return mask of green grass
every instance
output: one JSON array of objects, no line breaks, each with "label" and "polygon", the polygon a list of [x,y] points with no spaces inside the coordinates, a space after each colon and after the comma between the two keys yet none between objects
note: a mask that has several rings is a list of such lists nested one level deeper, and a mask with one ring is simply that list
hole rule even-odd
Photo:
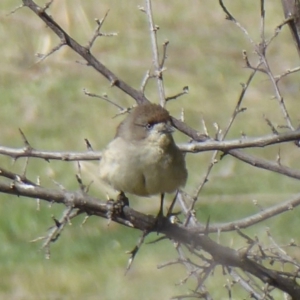
[{"label": "green grass", "polygon": [[[50,260],[45,260],[43,251],[39,251],[41,244],[28,242],[45,234],[52,223],[51,215],[59,217],[64,207],[43,203],[37,212],[35,200],[1,195],[0,224],[0,299],[165,299],[189,291],[195,284],[192,280],[185,285],[174,285],[186,277],[185,269],[176,265],[157,271],[157,264],[176,259],[176,253],[171,243],[165,242],[143,246],[130,272],[124,277],[128,256],[125,252],[133,248],[141,234],[115,224],[107,225],[106,221],[93,217],[81,228],[82,217],[67,227],[58,241],[53,245]],[[65,47],[37,65],[34,53],[48,53],[59,41],[32,12],[24,8],[11,15],[6,15],[22,1],[2,0],[0,6],[0,38],[3,42],[0,51],[1,58],[0,71],[0,146],[24,147],[18,129],[22,129],[32,146],[38,149],[58,151],[85,151],[84,138],[88,138],[96,150],[101,150],[114,135],[114,131],[121,118],[112,118],[118,111],[107,103],[84,95],[83,88],[98,94],[108,93],[109,97],[125,107],[133,104],[132,99],[120,92],[92,69],[76,62],[81,59]],[[167,70],[164,74],[167,95],[174,95],[186,85],[191,89],[188,95],[168,104],[168,108],[174,116],[180,116],[181,108],[185,108],[185,121],[203,133],[201,121],[203,116],[210,134],[215,135],[214,122],[223,128],[227,125],[241,90],[240,83],[247,81],[249,70],[243,68],[242,49],[246,49],[250,60],[255,64],[254,48],[236,26],[227,21],[217,1],[175,1],[171,3],[153,0],[155,23],[161,27],[158,36],[159,43],[169,40]],[[91,1],[54,1],[50,12],[60,25],[79,42],[86,45],[95,27],[94,18],[102,18],[109,8],[109,15],[102,29],[106,32],[119,32],[117,37],[102,37],[97,40],[92,51],[105,65],[132,86],[139,88],[144,75],[151,66],[152,60],[150,42],[145,15],[138,10],[136,1]],[[285,200],[299,191],[298,181],[251,167],[226,156],[214,168],[203,190],[196,209],[199,220],[204,223],[209,216],[212,222],[226,222],[242,218],[258,211],[252,202],[257,199],[263,208]],[[228,137],[232,139],[240,137],[242,132],[250,136],[258,136],[271,133],[264,120],[264,114],[276,125],[285,125],[277,101],[271,99],[274,93],[269,81],[262,75],[258,75],[246,95],[242,106],[248,109],[238,116]],[[48,162],[30,159],[27,176],[34,181],[39,175],[42,183],[49,187],[55,187],[54,180],[70,190],[79,189],[74,175],[77,171],[75,163]],[[271,66],[276,74],[299,65],[299,60],[288,29],[284,28],[268,52]],[[278,242],[287,244],[291,237],[297,238],[297,209],[256,226],[245,232],[266,239],[265,228],[270,227]],[[249,31],[255,42],[259,43],[259,4],[252,1],[231,1],[228,5],[237,18]],[[192,194],[203,179],[210,161],[211,153],[200,153],[187,156],[189,175],[186,190]],[[295,126],[299,121],[298,111],[299,73],[283,79],[280,86]],[[283,18],[280,4],[269,1],[266,5],[267,19],[266,32],[269,37]],[[299,150],[291,143],[280,147],[282,164],[299,169]],[[103,197],[106,193],[98,187],[96,162],[86,166],[83,177],[86,182],[95,180],[90,194]],[[149,214],[157,211],[159,200],[154,198],[132,201],[134,207]],[[209,287],[219,284],[213,295],[217,300],[227,296],[221,273],[217,272],[208,283]],[[23,171],[26,160],[19,160],[13,164],[9,158],[0,156],[0,166],[19,173]],[[248,151],[248,152],[275,161],[279,146]],[[236,248],[246,243],[234,234],[222,234],[221,241]],[[158,98],[155,84],[151,82],[145,93],[155,103]],[[188,138],[176,132],[176,141],[187,142]],[[153,234],[149,240],[157,238]]]}]

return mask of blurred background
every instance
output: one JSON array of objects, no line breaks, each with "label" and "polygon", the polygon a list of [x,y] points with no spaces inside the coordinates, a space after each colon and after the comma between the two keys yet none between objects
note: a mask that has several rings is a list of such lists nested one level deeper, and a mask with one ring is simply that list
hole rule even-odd
[{"label": "blurred background", "polygon": [[[191,280],[182,285],[187,270],[177,265],[158,270],[157,265],[176,259],[176,250],[169,241],[143,246],[128,274],[124,276],[128,256],[125,252],[133,248],[141,234],[116,224],[107,225],[107,221],[92,216],[82,227],[83,216],[73,220],[56,243],[52,245],[51,260],[45,260],[43,251],[39,251],[41,243],[29,243],[34,239],[45,234],[53,223],[51,216],[59,217],[64,207],[41,202],[39,211],[35,200],[1,194],[0,214],[0,299],[167,299],[178,294],[186,293],[197,284]],[[114,117],[118,112],[115,107],[104,101],[84,95],[83,88],[93,93],[104,94],[125,108],[133,105],[134,101],[116,88],[110,87],[109,82],[94,70],[84,65],[84,61],[65,46],[38,64],[36,53],[46,54],[60,42],[44,23],[26,7],[10,14],[22,0],[2,0],[0,4],[0,38],[2,42],[0,49],[0,145],[15,148],[24,147],[18,128],[22,129],[32,147],[42,150],[57,151],[86,151],[84,139],[88,139],[95,150],[101,150],[114,136],[116,126],[124,117]],[[186,123],[203,133],[202,119],[204,119],[210,135],[214,136],[216,122],[223,130],[228,123],[241,91],[241,83],[245,83],[251,71],[244,67],[241,50],[246,50],[253,66],[257,60],[253,47],[248,38],[233,23],[226,20],[225,15],[217,1],[153,1],[154,22],[159,25],[158,38],[160,47],[165,40],[170,41],[164,79],[167,97],[180,92],[184,86],[189,86],[190,94],[168,103],[167,107],[174,117],[180,117],[183,107]],[[49,12],[57,23],[79,43],[86,46],[96,27],[95,18],[102,19],[109,10],[102,32],[106,33],[117,32],[117,37],[98,37],[91,52],[119,77],[135,88],[139,88],[147,70],[151,67],[152,57],[147,18],[137,7],[145,5],[143,1],[93,0],[61,0],[53,2]],[[212,223],[241,219],[260,210],[252,203],[255,199],[262,208],[284,201],[299,191],[299,183],[295,180],[252,167],[227,156],[214,167],[196,206],[198,219],[205,223],[209,216]],[[267,117],[277,126],[284,126],[285,123],[269,79],[264,74],[258,74],[248,90],[242,106],[248,109],[238,116],[227,139],[237,139],[242,135],[259,136],[272,133],[263,118]],[[75,175],[78,171],[76,163],[30,159],[27,171],[28,178],[34,181],[39,177],[42,185],[56,189],[55,180],[70,190],[79,190]],[[299,65],[299,59],[288,28],[284,27],[266,53],[272,70],[276,76]],[[278,243],[287,244],[291,238],[297,239],[297,209],[246,230],[248,234],[266,238],[266,228],[270,228]],[[228,0],[226,4],[231,12],[248,31],[255,43],[260,43],[260,1],[236,1]],[[295,127],[299,124],[299,74],[295,73],[281,80],[279,85]],[[189,176],[186,191],[192,195],[203,179],[211,159],[211,153],[187,154]],[[282,164],[296,168],[300,168],[298,148],[290,144],[246,151],[264,158],[275,160],[280,149]],[[284,19],[280,1],[266,1],[266,25],[265,32],[267,41],[274,33],[275,29]],[[107,192],[97,180],[97,162],[82,164],[82,178],[86,184],[93,182],[89,193],[104,200]],[[159,206],[159,197],[131,201],[133,207],[146,213],[156,214]],[[214,287],[214,298],[219,299],[227,293],[221,282],[226,281],[220,269],[207,283],[209,288]],[[14,161],[0,155],[0,166],[21,174],[24,170],[25,158]],[[246,243],[234,234],[222,234],[219,238],[222,244],[238,248]],[[147,85],[146,96],[154,102],[159,101],[154,80]],[[187,137],[177,132],[174,137],[178,143],[188,141]],[[147,238],[148,242],[158,237],[153,235]],[[45,1],[36,1],[42,6]]]}]

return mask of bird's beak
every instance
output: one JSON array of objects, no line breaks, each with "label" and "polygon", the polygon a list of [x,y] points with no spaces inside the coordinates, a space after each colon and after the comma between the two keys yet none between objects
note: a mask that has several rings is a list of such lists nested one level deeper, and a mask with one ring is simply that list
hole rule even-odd
[{"label": "bird's beak", "polygon": [[175,130],[173,126],[169,123],[162,123],[163,126],[162,127],[160,131],[165,134],[172,134],[174,131]]}]

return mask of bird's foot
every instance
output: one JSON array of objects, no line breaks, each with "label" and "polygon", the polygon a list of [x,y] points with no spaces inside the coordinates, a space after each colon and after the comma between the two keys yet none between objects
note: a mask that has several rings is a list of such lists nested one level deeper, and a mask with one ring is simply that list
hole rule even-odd
[{"label": "bird's foot", "polygon": [[163,213],[163,211],[164,210],[160,209],[155,219],[154,228],[154,229],[157,233],[158,234],[162,228],[163,228],[166,221],[167,220]]},{"label": "bird's foot", "polygon": [[123,209],[125,206],[129,206],[129,201],[125,194],[122,192],[121,191],[119,195],[118,195],[116,200],[110,199],[107,202],[107,217],[109,221],[111,221],[113,216],[122,216],[123,214]]},{"label": "bird's foot", "polygon": [[119,202],[122,207],[127,206],[129,206],[129,200],[126,196],[124,192],[120,192],[120,193],[117,197],[116,202]]}]

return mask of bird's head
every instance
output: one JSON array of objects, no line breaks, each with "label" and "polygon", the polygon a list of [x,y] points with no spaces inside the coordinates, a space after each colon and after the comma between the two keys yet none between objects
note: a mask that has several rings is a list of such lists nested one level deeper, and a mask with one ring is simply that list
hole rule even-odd
[{"label": "bird's head", "polygon": [[141,105],[135,108],[119,126],[117,130],[117,136],[125,139],[131,142],[147,142],[157,144],[162,148],[167,147],[170,143],[174,143],[172,136],[172,133],[174,130],[171,124],[171,119],[168,111],[159,105],[155,104],[144,104],[146,105]]}]

